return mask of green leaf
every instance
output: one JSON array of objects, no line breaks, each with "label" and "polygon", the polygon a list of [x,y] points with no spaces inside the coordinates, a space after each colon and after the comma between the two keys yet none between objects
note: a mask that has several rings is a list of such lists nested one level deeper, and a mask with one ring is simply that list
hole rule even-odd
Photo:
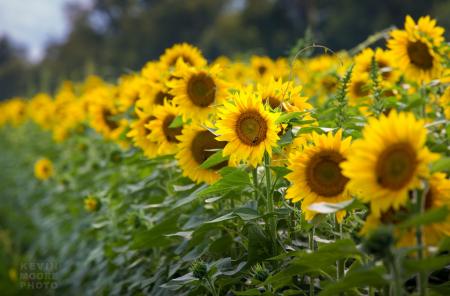
[{"label": "green leaf", "polygon": [[180,115],[179,115],[175,117],[169,126],[169,128],[174,128],[181,127],[183,124],[182,116]]},{"label": "green leaf", "polygon": [[239,208],[234,211],[235,215],[239,216],[241,219],[245,221],[252,220],[259,218],[260,216],[257,210],[256,210],[252,208]]},{"label": "green leaf", "polygon": [[301,118],[301,115],[305,112],[292,112],[288,113],[285,113],[279,116],[275,122],[275,124],[287,123],[288,122],[292,119],[295,118]]},{"label": "green leaf", "polygon": [[441,158],[432,164],[431,168],[431,172],[439,172],[441,171],[450,172],[450,157],[443,157]]},{"label": "green leaf", "polygon": [[205,222],[205,224],[209,224],[221,222],[229,220],[236,218],[236,217],[233,212],[229,212],[231,213],[228,213],[212,220],[210,221]]},{"label": "green leaf", "polygon": [[384,279],[384,275],[386,272],[384,268],[380,266],[375,267],[371,268],[362,267],[364,268],[358,268],[352,271],[347,273],[343,279],[337,282],[328,285],[318,294],[321,296],[332,296],[337,295],[341,292],[347,291],[353,288],[360,288],[369,286],[376,287],[380,287],[386,285],[387,281]]},{"label": "green leaf", "polygon": [[178,215],[172,215],[167,218],[154,226],[151,229],[138,232],[133,236],[133,240],[131,246],[132,249],[143,249],[153,247],[158,247],[165,246],[169,245],[172,240],[164,235],[177,232],[179,230],[177,225]]},{"label": "green leaf", "polygon": [[398,225],[397,227],[401,228],[402,229],[416,227],[418,226],[431,224],[444,221],[447,217],[449,213],[448,207],[444,206],[443,207],[432,209],[421,214],[417,214],[413,215],[405,221]]},{"label": "green leaf", "polygon": [[281,166],[272,166],[269,168],[274,171],[277,176],[277,177],[281,178],[285,176],[291,172],[287,167]]},{"label": "green leaf", "polygon": [[206,169],[210,168],[216,165],[228,160],[228,157],[224,157],[222,153],[224,151],[222,150],[218,150],[204,161],[200,166],[201,168]]},{"label": "green leaf", "polygon": [[430,272],[438,270],[450,264],[450,254],[445,256],[440,256],[425,258],[420,260],[416,259],[404,259],[404,269],[412,274],[419,272]]},{"label": "green leaf", "polygon": [[235,168],[225,168],[228,170],[222,170],[220,171],[223,177],[213,184],[198,193],[198,197],[204,197],[214,195],[223,195],[231,191],[241,191],[250,186],[250,179],[248,173],[242,170]]}]

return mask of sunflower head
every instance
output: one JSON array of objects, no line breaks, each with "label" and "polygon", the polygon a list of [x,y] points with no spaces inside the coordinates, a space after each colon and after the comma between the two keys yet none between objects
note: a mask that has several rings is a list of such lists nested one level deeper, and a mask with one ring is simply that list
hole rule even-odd
[{"label": "sunflower head", "polygon": [[46,158],[42,158],[37,161],[36,162],[34,166],[34,173],[36,178],[40,180],[46,180],[50,178],[53,175],[54,171],[52,162],[48,159]]},{"label": "sunflower head", "polygon": [[221,71],[220,65],[216,65],[208,70],[198,69],[190,67],[181,67],[179,71],[176,72],[176,76],[181,78],[176,80],[171,81],[168,85],[172,88],[171,93],[174,97],[174,103],[179,106],[179,110],[185,120],[192,119],[199,121],[205,121],[214,109],[215,106],[222,103],[227,93],[227,85],[218,75]]},{"label": "sunflower head", "polygon": [[[347,159],[350,148],[351,138],[342,139],[342,130],[340,130],[334,135],[331,133],[319,135],[313,132],[311,144],[303,144],[302,148],[289,156],[289,168],[292,172],[286,176],[292,185],[287,190],[286,198],[290,199],[294,202],[302,201],[302,209],[306,215],[306,219],[310,220],[314,217],[316,213],[308,209],[311,204],[321,202],[336,203],[344,201],[350,198],[347,188],[348,178],[343,175],[340,166],[342,162]],[[339,220],[343,219],[344,211],[338,214]]]},{"label": "sunflower head", "polygon": [[183,130],[182,135],[178,136],[180,142],[179,147],[179,151],[176,156],[184,175],[197,182],[201,182],[212,183],[220,177],[218,170],[227,165],[228,161],[223,162],[206,169],[199,166],[218,150],[225,148],[226,142],[216,140],[216,135],[209,130],[198,126],[186,126]]},{"label": "sunflower head", "polygon": [[205,59],[198,48],[195,47],[186,43],[176,44],[170,48],[166,49],[164,54],[160,57],[160,61],[163,66],[167,69],[173,68],[177,63],[180,59],[184,63],[190,66],[195,67],[203,67],[207,63]]},{"label": "sunflower head", "polygon": [[155,117],[147,113],[143,112],[136,108],[136,113],[138,114],[138,118],[133,121],[130,126],[130,130],[127,134],[127,138],[128,137],[132,138],[134,145],[142,149],[146,157],[151,158],[155,157],[157,155],[158,147],[157,143],[155,141],[151,141],[148,137],[151,131],[146,127]]},{"label": "sunflower head", "polygon": [[375,56],[375,61],[377,65],[378,71],[383,81],[395,82],[398,78],[398,71],[396,71],[395,64],[391,51],[385,51],[379,47],[375,51],[368,47],[355,57],[355,64],[354,73],[359,74],[370,74],[372,66],[372,60]]},{"label": "sunflower head", "polygon": [[371,118],[363,131],[363,138],[354,143],[352,151],[347,161],[342,164],[344,175],[351,179],[350,186],[359,196],[363,201],[370,202],[372,210],[378,217],[382,211],[387,211],[391,206],[396,210],[407,203],[409,190],[416,188],[420,185],[420,178],[428,176],[428,165],[437,157],[425,147],[426,131],[423,120],[416,120],[412,113],[398,113],[394,110],[388,116],[382,114],[379,119]]},{"label": "sunflower head", "polygon": [[224,156],[230,155],[230,164],[235,165],[241,161],[248,161],[250,165],[256,167],[261,161],[265,150],[271,155],[273,147],[277,145],[278,135],[277,135],[279,127],[275,123],[280,113],[272,113],[264,109],[261,98],[256,93],[252,93],[241,90],[233,95],[233,101],[225,103],[223,107],[219,110],[219,119],[216,124],[218,129],[216,133],[220,135],[216,140],[228,142],[224,149]]}]

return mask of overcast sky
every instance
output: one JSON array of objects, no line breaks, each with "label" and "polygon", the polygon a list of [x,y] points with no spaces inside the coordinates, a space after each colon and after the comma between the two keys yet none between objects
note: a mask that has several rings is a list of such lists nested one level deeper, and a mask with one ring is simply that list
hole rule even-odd
[{"label": "overcast sky", "polygon": [[6,34],[17,43],[26,47],[31,60],[37,61],[42,57],[45,44],[50,40],[62,40],[68,32],[69,28],[64,13],[65,4],[70,3],[81,3],[87,6],[92,0],[0,0],[0,35]]}]

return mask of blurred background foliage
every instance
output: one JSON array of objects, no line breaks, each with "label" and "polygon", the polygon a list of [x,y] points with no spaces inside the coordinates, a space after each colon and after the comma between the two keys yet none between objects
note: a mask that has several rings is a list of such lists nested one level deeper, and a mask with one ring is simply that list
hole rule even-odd
[{"label": "blurred background foliage", "polygon": [[211,60],[223,54],[230,57],[245,56],[250,53],[265,54],[274,57],[285,55],[308,30],[312,33],[312,41],[323,44],[334,50],[353,48],[371,34],[393,25],[401,26],[407,13],[415,18],[428,14],[437,19],[440,25],[447,29],[445,38],[449,39],[450,17],[450,2],[445,0],[416,1],[412,0],[369,0],[365,1],[351,0],[335,1],[327,0],[166,0],[94,0],[90,9],[73,3],[66,7],[66,14],[71,26],[71,31],[63,43],[48,44],[43,60],[36,64],[30,64],[25,57],[25,51],[6,37],[0,40],[0,100],[17,95],[22,96],[32,95],[36,90],[52,91],[64,79],[80,80],[88,74],[97,74],[111,80],[124,72],[139,70],[148,60],[157,58],[165,49],[178,42],[189,42],[201,48],[205,56]]}]

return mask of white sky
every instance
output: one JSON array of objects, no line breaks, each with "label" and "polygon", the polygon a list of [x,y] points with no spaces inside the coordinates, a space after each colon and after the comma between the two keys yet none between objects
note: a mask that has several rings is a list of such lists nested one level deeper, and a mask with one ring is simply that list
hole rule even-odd
[{"label": "white sky", "polygon": [[17,43],[26,47],[28,51],[29,58],[33,61],[37,61],[42,58],[46,43],[51,40],[62,40],[68,34],[69,26],[65,18],[64,11],[65,4],[70,3],[80,3],[88,5],[92,0],[0,0],[0,35],[7,35]]}]

